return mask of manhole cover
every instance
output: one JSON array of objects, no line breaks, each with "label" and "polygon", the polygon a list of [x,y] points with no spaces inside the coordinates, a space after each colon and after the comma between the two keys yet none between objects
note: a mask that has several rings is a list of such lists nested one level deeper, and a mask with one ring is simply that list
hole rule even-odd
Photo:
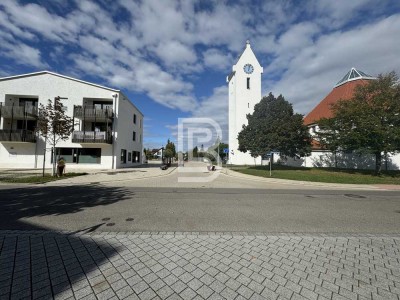
[{"label": "manhole cover", "polygon": [[111,219],[107,217],[105,218],[103,218],[102,221],[107,221]]},{"label": "manhole cover", "polygon": [[353,194],[345,194],[346,197],[355,198],[367,198],[365,196]]},{"label": "manhole cover", "polygon": [[106,226],[114,226],[116,224],[114,223],[107,223]]},{"label": "manhole cover", "polygon": [[135,219],[133,218],[127,218],[126,221],[133,221]]}]

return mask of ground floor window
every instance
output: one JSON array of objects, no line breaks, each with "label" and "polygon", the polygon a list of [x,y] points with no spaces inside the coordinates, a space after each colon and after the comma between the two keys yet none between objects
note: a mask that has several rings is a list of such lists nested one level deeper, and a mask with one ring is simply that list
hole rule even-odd
[{"label": "ground floor window", "polygon": [[140,162],[140,152],[138,151],[132,151],[132,162]]},{"label": "ground floor window", "polygon": [[121,163],[124,163],[125,165],[127,156],[127,151],[125,149],[121,149]]},{"label": "ground floor window", "polygon": [[78,163],[93,164],[100,164],[101,162],[101,148],[56,148],[56,156],[59,157],[63,157],[66,163],[73,163],[80,164]]}]

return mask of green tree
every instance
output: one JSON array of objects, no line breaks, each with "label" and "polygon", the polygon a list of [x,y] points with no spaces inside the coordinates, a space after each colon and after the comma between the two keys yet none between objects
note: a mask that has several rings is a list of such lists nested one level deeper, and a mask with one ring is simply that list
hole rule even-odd
[{"label": "green tree", "polygon": [[264,155],[272,151],[278,151],[282,157],[293,157],[297,155],[301,156],[308,155],[311,150],[311,139],[307,128],[303,123],[303,116],[300,114],[294,114],[292,106],[281,94],[277,98],[271,93],[267,96],[262,98],[260,102],[254,106],[254,114],[247,114],[248,125],[244,125],[242,130],[238,135],[239,149],[242,153],[249,151],[252,157],[256,157]]},{"label": "green tree", "polygon": [[376,80],[372,80],[366,85],[357,87],[353,96],[350,100],[341,100],[332,105],[331,109],[333,113],[333,117],[329,119],[321,119],[319,123],[321,130],[318,135],[320,143],[328,147],[335,147],[342,150],[375,155],[375,174],[380,176],[382,164],[382,155],[388,153],[394,153],[400,150],[400,85],[398,82],[398,76],[394,71],[385,75],[380,74]]},{"label": "green tree", "polygon": [[193,149],[192,153],[192,157],[197,157],[195,158],[199,157],[199,151],[197,146],[196,145]]},{"label": "green tree", "polygon": [[61,140],[65,141],[69,138],[73,130],[74,125],[73,123],[73,119],[66,115],[64,107],[61,102],[59,97],[55,97],[53,105],[53,101],[49,99],[47,105],[40,104],[39,109],[39,113],[36,131],[45,139],[45,146],[48,142],[52,146],[53,162],[53,169],[52,174],[55,175],[56,157],[56,153],[55,148],[58,142]]},{"label": "green tree", "polygon": [[224,148],[229,148],[229,145],[225,143],[221,142],[219,145],[219,153],[218,153],[221,159],[225,159],[227,157],[227,153],[224,153]]},{"label": "green tree", "polygon": [[153,159],[153,157],[154,159],[153,154],[150,148],[146,149],[145,147],[144,150],[144,154],[146,158],[147,161]]},{"label": "green tree", "polygon": [[176,151],[175,144],[168,139],[165,149],[164,153],[164,157],[167,158],[167,163],[170,164],[171,164],[172,160],[176,155]]},{"label": "green tree", "polygon": [[[225,157],[226,159],[227,154],[223,152],[224,148],[229,148],[228,144],[221,142],[217,141],[217,143],[212,146],[209,147],[208,151],[211,150],[215,151],[219,156],[222,161]],[[215,161],[218,159],[212,155],[208,155],[205,157],[208,157],[211,161]],[[218,150],[218,143],[219,145],[219,153]]]}]

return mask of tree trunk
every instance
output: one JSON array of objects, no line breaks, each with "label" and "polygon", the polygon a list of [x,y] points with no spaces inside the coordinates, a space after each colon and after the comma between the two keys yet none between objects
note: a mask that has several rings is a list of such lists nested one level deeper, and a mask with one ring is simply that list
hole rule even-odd
[{"label": "tree trunk", "polygon": [[376,152],[375,154],[376,158],[375,175],[377,176],[381,175],[382,159],[382,153],[380,152]]}]

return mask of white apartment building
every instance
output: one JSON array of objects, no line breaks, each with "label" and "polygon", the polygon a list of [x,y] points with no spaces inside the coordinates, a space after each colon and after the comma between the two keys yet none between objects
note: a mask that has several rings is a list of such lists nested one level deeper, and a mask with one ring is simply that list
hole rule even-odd
[{"label": "white apartment building", "polygon": [[0,78],[0,168],[41,168],[45,157],[45,165],[48,169],[52,164],[52,152],[50,143],[46,145],[44,139],[35,132],[37,120],[39,104],[47,105],[49,99],[53,101],[55,97],[60,97],[68,115],[74,119],[74,130],[70,138],[66,141],[60,141],[56,146],[56,155],[64,157],[68,167],[83,169],[113,169],[127,167],[132,167],[141,163],[143,159],[143,115],[135,105],[119,90],[114,89],[47,71],[38,72],[8,77]]}]

